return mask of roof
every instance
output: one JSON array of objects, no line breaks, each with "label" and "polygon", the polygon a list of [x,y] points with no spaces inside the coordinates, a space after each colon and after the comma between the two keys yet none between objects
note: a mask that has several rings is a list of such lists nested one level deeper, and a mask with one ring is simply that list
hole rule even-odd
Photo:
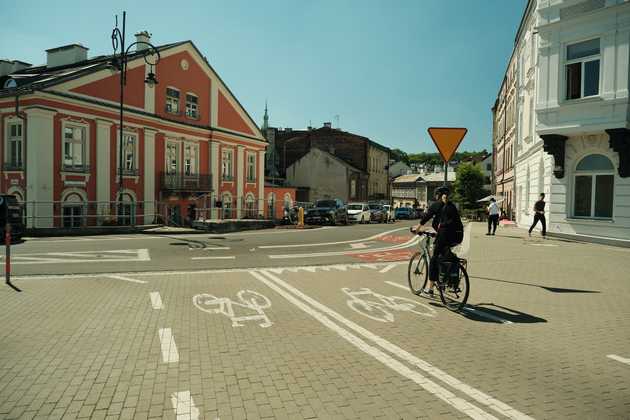
[{"label": "roof", "polygon": [[357,168],[347,162],[328,152],[324,150],[317,148],[311,148],[308,152],[298,159],[291,165],[289,167],[293,166],[296,163],[301,160],[306,156],[316,151],[319,152],[336,161],[344,166],[362,174],[366,174],[367,172]]},{"label": "roof", "polygon": [[396,178],[393,182],[394,183],[411,183],[420,181],[424,180],[424,177],[420,174],[411,174],[407,175],[402,175]]},{"label": "roof", "polygon": [[392,150],[366,137],[353,133],[337,129],[326,127],[321,127],[316,129],[304,130],[295,130],[293,129],[289,131],[278,131],[278,135],[284,138],[288,138],[307,137],[313,134],[329,133],[333,135],[342,135],[353,136],[365,141],[369,144],[374,147],[382,150],[389,153]]},{"label": "roof", "polygon": [[[423,175],[422,178],[427,182],[444,182],[444,174],[445,173],[442,172],[438,173],[431,173]],[[456,173],[453,171],[449,171],[447,177],[447,182],[454,182],[456,179]]]}]

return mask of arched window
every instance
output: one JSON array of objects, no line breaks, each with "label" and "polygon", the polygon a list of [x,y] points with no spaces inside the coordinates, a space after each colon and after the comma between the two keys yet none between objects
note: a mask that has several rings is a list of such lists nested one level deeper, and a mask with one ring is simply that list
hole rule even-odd
[{"label": "arched window", "polygon": [[574,202],[573,213],[574,217],[595,218],[604,218],[608,219],[612,218],[613,208],[614,186],[614,167],[610,159],[603,155],[597,154],[591,154],[580,160],[576,167],[574,179]]},{"label": "arched window", "polygon": [[270,220],[275,218],[275,209],[276,197],[275,193],[270,193],[268,196],[268,209],[267,216]]},{"label": "arched window", "polygon": [[232,199],[230,194],[225,194],[222,196],[223,210],[223,217],[224,219],[228,219],[232,218]]},{"label": "arched window", "polygon": [[120,207],[118,221],[119,225],[124,226],[128,226],[135,225],[135,220],[136,210],[135,201],[133,197],[128,193],[124,193],[122,196],[122,202],[120,203]]},{"label": "arched window", "polygon": [[77,228],[83,226],[85,223],[84,217],[85,211],[85,203],[82,197],[77,193],[70,193],[65,198],[62,205],[63,223],[63,227],[68,228]]},{"label": "arched window", "polygon": [[246,218],[251,219],[256,218],[255,199],[253,195],[249,194],[248,194],[245,200],[245,207],[246,211],[245,216]]}]

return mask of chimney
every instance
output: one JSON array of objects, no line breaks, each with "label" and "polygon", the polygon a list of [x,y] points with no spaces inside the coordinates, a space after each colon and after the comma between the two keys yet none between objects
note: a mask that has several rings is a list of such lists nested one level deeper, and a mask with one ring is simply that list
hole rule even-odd
[{"label": "chimney", "polygon": [[14,73],[19,71],[25,68],[31,67],[31,64],[17,60],[11,60],[0,59],[0,77]]},{"label": "chimney", "polygon": [[72,44],[64,46],[46,50],[47,54],[47,62],[46,67],[50,68],[78,63],[87,60],[87,53],[88,49],[79,44]]},{"label": "chimney", "polygon": [[324,122],[324,123],[323,127],[326,128],[331,129],[332,127],[332,123],[330,122]]},{"label": "chimney", "polygon": [[148,31],[142,31],[135,34],[136,40],[136,42],[144,42],[136,45],[136,51],[142,51],[148,49],[148,45],[143,43],[148,43],[150,42],[151,34],[150,35]]}]

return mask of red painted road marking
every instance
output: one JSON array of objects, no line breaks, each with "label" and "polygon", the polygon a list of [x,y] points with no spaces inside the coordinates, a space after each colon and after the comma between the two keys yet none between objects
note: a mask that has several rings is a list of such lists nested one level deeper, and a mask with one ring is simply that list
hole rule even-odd
[{"label": "red painted road marking", "polygon": [[390,243],[394,243],[398,244],[407,242],[410,239],[409,236],[391,235],[384,235],[386,236],[379,237],[378,240],[381,241]]},{"label": "red painted road marking", "polygon": [[394,250],[392,251],[376,252],[370,253],[358,254],[350,255],[363,261],[372,262],[404,261],[409,259],[414,251],[404,250]]}]

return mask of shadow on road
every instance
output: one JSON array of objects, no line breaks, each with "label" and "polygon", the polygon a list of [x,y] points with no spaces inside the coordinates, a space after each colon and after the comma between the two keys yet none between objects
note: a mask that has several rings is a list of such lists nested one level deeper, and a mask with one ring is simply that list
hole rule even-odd
[{"label": "shadow on road", "polygon": [[466,305],[466,309],[460,312],[465,317],[469,319],[481,322],[502,323],[506,321],[513,323],[546,323],[547,320],[533,315],[491,303],[481,303],[473,305]]},{"label": "shadow on road", "polygon": [[561,288],[545,286],[535,284],[519,282],[505,280],[499,279],[476,276],[470,276],[470,278],[473,278],[485,280],[498,282],[514,284],[528,286],[541,288],[554,293],[601,293],[600,291],[592,290],[573,289],[565,288]]}]

